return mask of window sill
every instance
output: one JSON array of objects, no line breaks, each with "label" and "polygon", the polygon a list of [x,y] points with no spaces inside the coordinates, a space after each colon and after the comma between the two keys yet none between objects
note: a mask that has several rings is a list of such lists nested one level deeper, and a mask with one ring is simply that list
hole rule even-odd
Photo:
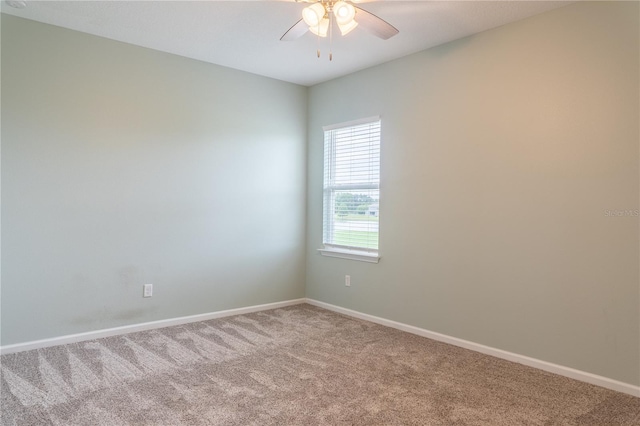
[{"label": "window sill", "polygon": [[378,263],[380,258],[380,257],[377,253],[373,253],[362,251],[351,250],[332,248],[326,248],[322,249],[318,249],[321,255],[325,256],[366,262],[373,263]]}]

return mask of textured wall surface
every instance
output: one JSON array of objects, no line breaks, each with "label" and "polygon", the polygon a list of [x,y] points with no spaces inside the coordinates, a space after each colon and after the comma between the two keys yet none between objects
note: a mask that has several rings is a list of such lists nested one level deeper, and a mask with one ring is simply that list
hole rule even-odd
[{"label": "textured wall surface", "polygon": [[[429,50],[317,86],[310,89],[307,279],[307,297],[633,384],[640,384],[640,341],[639,233],[637,210],[639,206],[639,42],[637,2],[586,2],[569,6]],[[322,126],[379,114],[382,118],[382,140],[380,222],[380,264],[368,264],[320,256],[322,219]],[[344,274],[351,275],[351,287],[344,287]]]},{"label": "textured wall surface", "polygon": [[[112,327],[304,297],[305,184],[307,88],[55,27],[2,15],[2,345]],[[142,299],[142,284],[154,283],[154,297]]]}]

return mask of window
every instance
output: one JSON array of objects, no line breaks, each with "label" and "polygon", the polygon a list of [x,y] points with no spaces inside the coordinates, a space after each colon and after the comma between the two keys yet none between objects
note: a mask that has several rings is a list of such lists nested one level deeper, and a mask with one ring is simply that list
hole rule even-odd
[{"label": "window", "polygon": [[323,242],[324,248],[319,251],[324,255],[373,262],[378,262],[379,219],[380,149],[381,122],[378,116],[353,122],[324,127],[324,187],[323,216]]}]

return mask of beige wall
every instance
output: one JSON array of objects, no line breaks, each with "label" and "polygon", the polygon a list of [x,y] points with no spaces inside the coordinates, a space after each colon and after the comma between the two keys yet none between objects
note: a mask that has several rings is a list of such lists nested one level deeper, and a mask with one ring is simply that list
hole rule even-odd
[{"label": "beige wall", "polygon": [[[1,313],[2,345],[150,321],[304,297],[305,185],[307,88],[55,27],[2,15],[2,302]],[[154,283],[154,297],[142,299],[142,284]]]},{"label": "beige wall", "polygon": [[[639,209],[639,57],[638,2],[586,2],[566,7],[432,49],[311,88],[309,110],[307,297],[633,384],[640,384],[640,345],[639,232],[637,216],[611,217],[606,211]],[[380,264],[368,264],[320,256],[322,217],[322,126],[379,114],[382,118],[382,187],[380,207]],[[351,274],[351,288],[344,287],[344,274]]]}]

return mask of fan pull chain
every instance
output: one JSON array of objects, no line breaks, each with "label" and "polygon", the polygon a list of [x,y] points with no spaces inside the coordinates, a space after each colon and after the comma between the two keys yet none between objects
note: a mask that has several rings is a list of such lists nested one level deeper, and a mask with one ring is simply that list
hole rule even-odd
[{"label": "fan pull chain", "polygon": [[318,21],[317,29],[318,27],[317,36],[317,55],[318,59],[319,59],[321,55],[320,46],[320,24]]},{"label": "fan pull chain", "polygon": [[329,39],[330,43],[329,50],[329,60],[332,61],[332,38],[333,20],[331,14],[329,14]]}]

